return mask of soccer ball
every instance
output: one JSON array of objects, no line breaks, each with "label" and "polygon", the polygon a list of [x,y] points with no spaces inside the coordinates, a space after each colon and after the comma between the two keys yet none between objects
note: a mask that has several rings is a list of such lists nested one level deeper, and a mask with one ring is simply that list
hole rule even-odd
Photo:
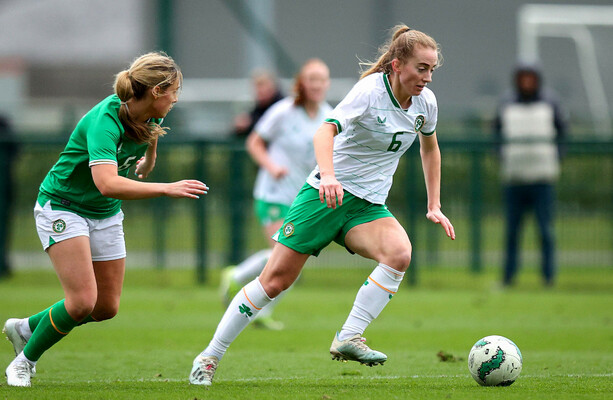
[{"label": "soccer ball", "polygon": [[470,351],[468,358],[468,367],[471,374],[477,383],[483,386],[507,386],[512,384],[520,374],[522,369],[522,356],[520,351],[516,344],[503,336],[491,335],[483,338],[476,342]]}]

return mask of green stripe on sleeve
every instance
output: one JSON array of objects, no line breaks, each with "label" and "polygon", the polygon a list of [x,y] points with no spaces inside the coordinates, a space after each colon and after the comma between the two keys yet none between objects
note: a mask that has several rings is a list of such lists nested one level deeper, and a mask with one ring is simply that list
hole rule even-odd
[{"label": "green stripe on sleeve", "polygon": [[337,128],[337,130],[339,134],[342,132],[342,128],[340,123],[338,120],[330,118],[326,118],[324,122],[332,124],[335,124]]}]

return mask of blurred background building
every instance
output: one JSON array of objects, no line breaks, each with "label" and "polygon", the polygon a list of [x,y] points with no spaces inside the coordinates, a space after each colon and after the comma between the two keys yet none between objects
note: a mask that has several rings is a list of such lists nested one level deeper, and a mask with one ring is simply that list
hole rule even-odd
[{"label": "blurred background building", "polygon": [[[171,259],[182,265],[197,261],[170,257],[171,250],[182,252],[204,240],[214,243],[220,229],[233,240],[220,259],[199,262],[215,265],[240,257],[241,248],[261,246],[244,233],[232,233],[250,212],[252,169],[233,166],[232,160],[241,155],[242,147],[215,143],[228,137],[233,116],[251,106],[250,73],[258,67],[276,71],[289,94],[289,84],[298,66],[311,57],[319,57],[330,66],[332,81],[329,100],[334,106],[359,78],[359,60],[375,60],[378,45],[386,39],[392,26],[401,22],[432,35],[441,45],[444,63],[431,84],[439,103],[439,134],[446,157],[443,184],[447,204],[458,223],[460,234],[471,238],[437,261],[435,254],[445,254],[446,248],[423,244],[430,263],[454,262],[476,266],[500,262],[501,230],[497,164],[492,153],[490,125],[499,96],[511,85],[510,76],[519,57],[539,57],[546,84],[556,90],[570,116],[569,139],[592,143],[569,148],[569,167],[562,174],[561,209],[576,226],[560,222],[558,233],[580,237],[590,232],[581,218],[610,218],[613,199],[611,149],[613,104],[613,30],[610,0],[541,1],[538,8],[523,0],[488,1],[324,0],[0,0],[0,112],[10,119],[15,135],[25,146],[18,159],[15,217],[18,221],[11,251],[17,265],[36,264],[29,251],[39,251],[30,208],[39,183],[80,116],[98,101],[112,92],[113,75],[126,67],[134,57],[150,50],[163,50],[177,60],[186,78],[180,101],[168,118],[174,138],[213,140],[199,145],[208,155],[204,162],[189,141],[174,144],[165,163],[158,164],[157,179],[171,178],[178,172],[197,171],[212,188],[205,207],[197,211],[201,217],[213,213],[223,216],[225,223],[215,226],[213,240],[203,228],[189,240],[178,239],[171,231],[143,245],[143,249],[157,248],[157,265],[165,265]],[[605,222],[588,235],[606,235],[594,248],[587,246],[568,252],[567,265],[583,261],[583,254],[593,254],[597,264],[610,264],[613,246],[611,222]],[[160,200],[151,224],[172,225],[167,200]],[[397,180],[415,181],[421,172],[412,172],[410,156]],[[400,186],[390,201],[403,207],[412,194]],[[542,8],[542,6],[593,6],[587,15],[580,9]],[[584,178],[598,173],[599,179],[589,184]],[[244,214],[233,215],[236,206],[248,209]],[[245,196],[246,203],[230,203],[237,197]],[[230,188],[228,182],[238,180],[240,188]],[[412,221],[412,216],[399,211],[399,217]],[[561,20],[548,18],[564,14]]]},{"label": "blurred background building", "polygon": [[[521,14],[530,1],[514,0],[495,2],[480,0],[411,2],[400,0],[283,1],[279,0],[1,0],[0,5],[0,78],[4,89],[0,95],[0,111],[12,114],[16,131],[61,129],[80,116],[79,112],[110,92],[113,74],[125,66],[137,55],[150,50],[164,50],[176,59],[183,68],[186,80],[181,106],[186,110],[192,102],[199,102],[197,116],[189,112],[181,122],[191,133],[217,135],[227,131],[231,113],[251,99],[247,82],[251,70],[262,67],[274,70],[289,82],[297,66],[310,57],[320,57],[330,66],[333,82],[331,101],[339,100],[358,77],[359,60],[372,60],[393,25],[402,22],[428,33],[440,42],[445,61],[431,85],[439,99],[441,121],[456,125],[478,121],[492,116],[494,101],[508,84],[510,73],[520,53],[520,38],[527,45],[526,32],[518,32]],[[572,33],[565,37],[548,27],[540,30],[537,50],[542,62],[548,84],[559,91],[582,135],[592,131],[590,96],[582,75],[587,72],[585,46],[578,47]],[[598,24],[581,33],[591,35],[604,92],[613,98],[613,77],[608,73],[613,67],[613,53],[609,50],[613,39],[613,27]],[[609,0],[574,1],[542,1],[548,5],[612,5]],[[610,115],[612,105],[610,99],[606,105]],[[560,30],[573,31],[568,24]]]}]

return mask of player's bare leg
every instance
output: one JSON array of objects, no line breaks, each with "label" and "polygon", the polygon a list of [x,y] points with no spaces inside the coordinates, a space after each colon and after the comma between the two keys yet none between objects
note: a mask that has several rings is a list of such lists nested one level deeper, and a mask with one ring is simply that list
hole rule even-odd
[{"label": "player's bare leg", "polygon": [[350,230],[345,238],[345,245],[350,249],[363,257],[375,260],[379,263],[366,280],[359,290],[350,313],[340,332],[335,335],[330,350],[333,359],[344,361],[356,361],[370,366],[382,364],[387,360],[387,356],[383,353],[369,348],[365,343],[366,339],[361,336],[368,326],[380,313],[397,291],[410,262],[411,250],[411,244],[405,231],[395,218],[388,217],[358,225]]}]

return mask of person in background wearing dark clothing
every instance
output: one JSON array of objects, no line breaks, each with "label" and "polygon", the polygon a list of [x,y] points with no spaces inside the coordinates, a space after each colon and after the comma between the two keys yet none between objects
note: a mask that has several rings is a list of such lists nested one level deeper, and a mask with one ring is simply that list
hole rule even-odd
[{"label": "person in background wearing dark clothing", "polygon": [[233,123],[235,136],[241,138],[246,138],[252,131],[255,125],[262,115],[267,111],[270,106],[280,100],[284,97],[274,76],[270,72],[263,70],[257,70],[252,75],[252,80],[255,99],[255,103],[251,111],[240,114],[236,116]]},{"label": "person in background wearing dark clothing", "polygon": [[553,286],[556,274],[553,223],[555,195],[554,186],[559,176],[562,145],[566,131],[566,121],[558,102],[550,91],[544,88],[541,72],[536,64],[519,64],[513,74],[513,89],[502,101],[498,108],[495,120],[495,133],[501,158],[501,169],[506,209],[506,252],[503,275],[503,286],[509,286],[514,284],[518,267],[518,247],[523,216],[530,211],[534,211],[540,233],[542,249],[542,272],[545,286]]},{"label": "person in background wearing dark clothing", "polygon": [[13,197],[12,178],[13,162],[15,159],[17,147],[13,140],[12,130],[8,119],[0,115],[0,279],[11,275],[11,268],[8,255],[10,226]]}]

